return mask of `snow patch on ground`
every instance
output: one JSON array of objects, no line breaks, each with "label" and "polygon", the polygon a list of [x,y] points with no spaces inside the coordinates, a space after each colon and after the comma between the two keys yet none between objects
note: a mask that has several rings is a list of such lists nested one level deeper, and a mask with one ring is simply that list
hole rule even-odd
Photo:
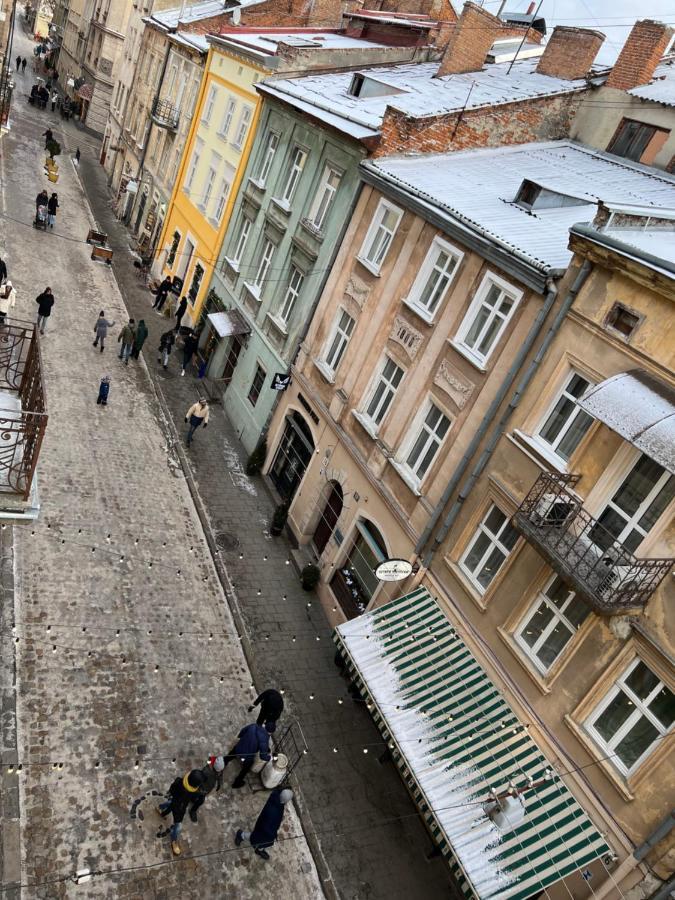
[{"label": "snow patch on ground", "polygon": [[236,448],[225,437],[223,440],[223,453],[228,471],[233,484],[237,488],[249,493],[253,497],[257,497],[257,491],[251,480],[244,470],[240,461]]}]

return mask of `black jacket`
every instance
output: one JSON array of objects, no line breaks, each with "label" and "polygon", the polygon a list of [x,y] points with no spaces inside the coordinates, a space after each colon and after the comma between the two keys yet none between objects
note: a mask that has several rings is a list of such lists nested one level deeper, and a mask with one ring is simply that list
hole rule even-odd
[{"label": "black jacket", "polygon": [[36,302],[38,305],[38,309],[39,315],[47,317],[50,315],[54,302],[54,298],[53,294],[43,293],[36,297]]},{"label": "black jacket", "polygon": [[48,201],[48,211],[50,215],[55,215],[57,209],[59,205],[57,198],[50,197]]},{"label": "black jacket", "polygon": [[266,689],[254,700],[253,707],[261,704],[261,711],[264,715],[267,722],[269,720],[274,721],[278,720],[282,713],[284,708],[284,703],[282,695],[276,689]]},{"label": "black jacket", "polygon": [[176,311],[176,317],[179,318],[183,316],[187,308],[187,300],[184,296],[180,301],[179,305]]},{"label": "black jacket", "polygon": [[3,259],[0,258],[0,282],[6,281],[8,273],[7,267]]}]

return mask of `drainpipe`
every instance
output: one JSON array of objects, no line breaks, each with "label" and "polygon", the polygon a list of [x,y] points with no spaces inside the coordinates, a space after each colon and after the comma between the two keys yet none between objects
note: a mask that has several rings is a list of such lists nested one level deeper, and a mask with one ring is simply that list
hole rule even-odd
[{"label": "drainpipe", "polygon": [[[537,353],[519,384],[507,408],[493,431],[487,446],[481,455],[473,471],[461,489],[424,559],[423,566],[428,568],[437,548],[443,541],[457,517],[463,503],[489,459],[513,411],[519,403],[524,391],[529,384],[579,291],[588,277],[592,268],[591,262],[585,260]],[[526,357],[531,350],[557,297],[557,285],[550,281],[544,303],[504,380],[444,492],[442,497],[416,546],[416,554],[421,555],[448,502],[456,490],[480,444],[487,433],[501,404],[512,385]]]}]

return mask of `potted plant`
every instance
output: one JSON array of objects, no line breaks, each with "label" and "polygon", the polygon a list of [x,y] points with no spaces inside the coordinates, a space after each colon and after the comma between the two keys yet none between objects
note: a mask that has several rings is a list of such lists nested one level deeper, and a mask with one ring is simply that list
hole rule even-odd
[{"label": "potted plant", "polygon": [[281,503],[275,508],[270,525],[270,534],[274,536],[279,536],[284,530],[288,516],[289,507],[288,503]]},{"label": "potted plant", "polygon": [[54,157],[60,155],[61,151],[61,147],[58,141],[53,140],[49,140],[46,145],[46,149],[49,155],[49,159],[53,164],[54,160]]},{"label": "potted plant", "polygon": [[264,464],[266,458],[267,450],[266,438],[263,437],[249,456],[246,466],[246,474],[250,476],[254,476],[259,474]]},{"label": "potted plant", "polygon": [[314,563],[309,563],[301,570],[301,586],[306,591],[310,591],[314,590],[320,580],[321,574],[320,570]]}]

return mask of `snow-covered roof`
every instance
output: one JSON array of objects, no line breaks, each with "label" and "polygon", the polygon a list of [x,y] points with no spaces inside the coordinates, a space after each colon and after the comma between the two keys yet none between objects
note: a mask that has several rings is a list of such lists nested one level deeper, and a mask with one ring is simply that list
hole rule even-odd
[{"label": "snow-covered roof", "polygon": [[295,29],[287,31],[280,31],[269,29],[257,31],[250,31],[242,29],[232,29],[210,36],[212,41],[230,44],[243,49],[255,52],[263,56],[274,56],[280,43],[301,48],[325,49],[330,50],[372,48],[386,46],[372,41],[351,37],[343,33],[332,31],[320,31],[309,29]]},{"label": "snow-covered roof", "polygon": [[169,40],[173,42],[199,51],[204,53],[208,52],[209,46],[205,36],[206,35],[183,31],[178,31],[168,36]]},{"label": "snow-covered roof", "polygon": [[363,73],[389,85],[395,93],[369,97],[354,97],[349,91],[354,72],[338,72],[262,82],[259,87],[263,92],[301,108],[309,104],[313,116],[321,120],[342,121],[342,131],[353,136],[353,125],[366,129],[374,136],[380,129],[386,108],[390,106],[409,116],[424,117],[454,112],[464,108],[469,110],[487,106],[496,106],[524,100],[585,90],[585,79],[567,80],[536,73],[537,58],[516,61],[509,72],[510,62],[488,64],[481,71],[436,77],[440,63],[402,64],[370,68]]},{"label": "snow-covered roof", "polygon": [[[375,158],[362,163],[362,169],[385,188],[389,184],[415,197],[428,209],[483,235],[529,265],[548,272],[565,270],[571,257],[568,247],[568,231],[574,224],[592,222],[600,200],[654,209],[675,207],[675,177],[565,140],[447,154]],[[525,208],[514,201],[525,179],[561,196],[561,205]]]},{"label": "snow-covered roof", "polygon": [[628,93],[635,97],[669,106],[675,106],[675,57],[660,64],[656,69],[652,78],[648,84],[638,86],[629,90]]},{"label": "snow-covered roof", "polygon": [[[528,724],[522,723],[426,589],[421,588],[336,628],[336,641],[347,659],[351,673],[442,852],[448,857],[456,879],[465,896],[474,900],[527,900],[606,853],[607,844],[531,736]],[[499,827],[484,809],[491,795],[505,799],[510,789],[516,789],[521,799],[509,807],[524,803],[524,815],[505,814],[506,826]]]},{"label": "snow-covered roof", "polygon": [[223,0],[203,0],[199,2],[184,5],[182,13],[180,3],[175,7],[154,13],[150,16],[148,21],[153,21],[166,28],[177,28],[179,23],[184,25],[220,15],[224,13],[257,5],[264,0],[230,0],[230,2],[223,2]]}]

